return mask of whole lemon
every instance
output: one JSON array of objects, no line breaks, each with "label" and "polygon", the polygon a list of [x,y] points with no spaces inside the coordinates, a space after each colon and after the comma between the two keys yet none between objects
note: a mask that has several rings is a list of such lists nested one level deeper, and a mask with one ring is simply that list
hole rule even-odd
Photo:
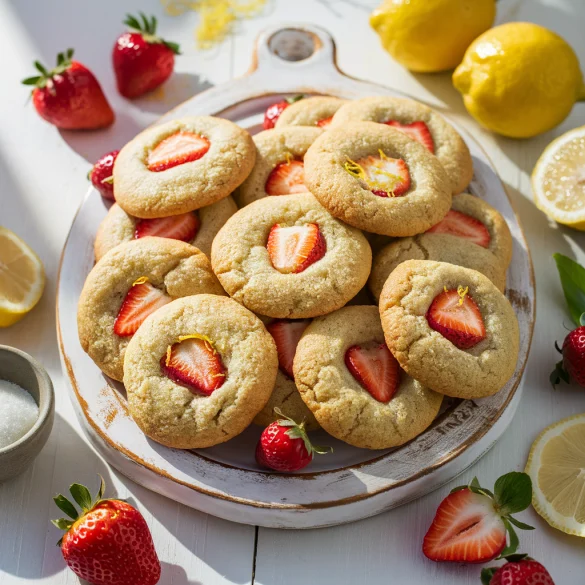
[{"label": "whole lemon", "polygon": [[384,48],[400,63],[410,70],[418,72],[436,72],[455,68],[461,61],[466,49],[473,40],[492,25],[495,17],[496,9],[495,0],[387,0],[371,14],[370,23],[379,35]]},{"label": "whole lemon", "polygon": [[453,84],[463,96],[465,106],[471,115],[483,126],[507,137],[520,138],[531,137],[549,130],[564,120],[577,100],[585,98],[585,89],[578,59],[573,50],[564,39],[544,27],[532,23],[512,22],[494,28],[479,36],[469,47],[462,62],[453,73]]}]

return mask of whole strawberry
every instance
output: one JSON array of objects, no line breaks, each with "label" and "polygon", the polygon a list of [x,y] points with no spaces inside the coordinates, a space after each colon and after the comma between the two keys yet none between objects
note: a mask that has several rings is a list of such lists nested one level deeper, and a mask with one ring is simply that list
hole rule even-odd
[{"label": "whole strawberry", "polygon": [[263,127],[265,130],[274,128],[276,122],[282,113],[288,106],[297,101],[303,99],[304,95],[298,95],[293,97],[292,97],[273,104],[268,107],[265,112],[263,124]]},{"label": "whole strawberry", "polygon": [[569,384],[571,379],[578,383],[580,386],[585,387],[585,326],[580,326],[573,330],[566,336],[561,350],[555,345],[558,351],[562,354],[563,358],[556,366],[550,377],[551,382],[554,386],[562,380]]},{"label": "whole strawberry", "polygon": [[161,568],[148,526],[139,511],[124,501],[113,499],[102,499],[105,488],[103,478],[96,499],[92,500],[89,490],[80,484],[70,485],[70,494],[82,510],[81,515],[69,500],[60,494],[54,498],[55,503],[71,520],[64,518],[52,521],[54,525],[67,532],[59,542],[63,556],[67,564],[77,576],[88,581],[94,585],[155,585],[159,581]]},{"label": "whole strawberry", "polygon": [[93,185],[100,193],[104,198],[115,201],[113,186],[113,169],[114,163],[119,151],[116,150],[103,155],[94,165],[90,171],[88,177]]},{"label": "whole strawberry", "polygon": [[331,449],[313,446],[308,437],[303,423],[298,424],[292,419],[283,415],[279,409],[274,410],[282,418],[270,424],[262,433],[255,452],[256,460],[259,465],[278,471],[285,472],[297,471],[305,467],[312,461],[314,453],[321,454],[327,453]]},{"label": "whole strawberry", "polygon": [[511,555],[506,558],[507,563],[500,567],[484,568],[481,573],[482,585],[554,585],[554,581],[544,566],[540,563],[524,555]]},{"label": "whole strawberry", "polygon": [[116,77],[118,90],[122,96],[130,99],[135,98],[155,89],[167,80],[173,72],[174,68],[175,54],[180,54],[179,44],[166,41],[156,35],[157,19],[153,16],[149,18],[139,12],[140,19],[128,14],[124,23],[132,30],[121,35],[117,40],[113,49],[113,64]]},{"label": "whole strawberry", "polygon": [[49,71],[37,60],[34,64],[40,75],[27,78],[22,81],[24,85],[36,87],[32,90],[32,98],[34,106],[40,116],[50,123],[62,129],[77,130],[88,130],[106,127],[114,122],[115,116],[103,92],[99,83],[91,71],[79,62],[72,60],[74,50],[69,48],[66,52],[57,54],[57,67]]}]

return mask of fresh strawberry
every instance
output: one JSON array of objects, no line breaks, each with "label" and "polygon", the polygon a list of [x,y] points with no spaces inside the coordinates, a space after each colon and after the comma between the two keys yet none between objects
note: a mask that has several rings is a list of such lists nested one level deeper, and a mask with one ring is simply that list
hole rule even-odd
[{"label": "fresh strawberry", "polygon": [[321,454],[327,453],[330,449],[312,445],[304,427],[304,422],[298,424],[292,419],[284,415],[279,409],[275,407],[275,412],[282,418],[270,424],[262,433],[255,452],[256,461],[260,466],[282,472],[288,472],[297,471],[307,466],[312,461],[314,453]]},{"label": "fresh strawberry", "polygon": [[483,585],[554,585],[554,582],[550,574],[542,564],[524,555],[511,555],[506,557],[507,563],[500,567],[484,568],[481,573],[481,580]]},{"label": "fresh strawberry", "polygon": [[316,125],[322,128],[326,128],[331,124],[333,117],[334,116],[329,117],[318,121]]},{"label": "fresh strawberry", "polygon": [[194,393],[198,393],[208,396],[224,384],[226,377],[226,369],[219,354],[210,339],[205,336],[195,334],[180,337],[178,342],[169,347],[166,355],[161,358],[160,362],[163,373],[176,383],[185,387]]},{"label": "fresh strawberry", "polygon": [[[496,482],[494,492],[481,488],[475,477],[469,485],[455,488],[440,504],[433,521],[424,538],[423,551],[426,557],[434,561],[481,563],[494,559],[499,555],[506,556],[514,553],[519,543],[513,526],[529,531],[533,528],[513,518],[511,514],[525,510],[531,504],[532,494],[532,484],[529,476],[525,473],[511,472],[499,478]],[[510,545],[506,546],[508,532]]]},{"label": "fresh strawberry", "polygon": [[62,495],[55,496],[54,503],[70,518],[62,518],[51,522],[65,533],[59,543],[65,562],[76,575],[94,585],[155,585],[160,579],[161,567],[147,523],[141,513],[127,502],[115,499],[102,499],[105,488],[104,482],[101,478],[101,484],[96,498],[92,500],[89,490],[85,486],[78,484],[71,484],[70,489],[71,496],[81,509],[81,515],[71,502]]},{"label": "fresh strawberry", "polygon": [[485,248],[488,248],[491,240],[491,236],[485,225],[480,221],[464,213],[451,209],[442,220],[427,231],[427,233],[443,234],[447,234],[470,240],[474,243]]},{"label": "fresh strawberry", "polygon": [[284,227],[279,224],[275,224],[270,231],[267,244],[267,248],[272,266],[281,273],[300,273],[323,257],[326,252],[326,242],[317,224],[312,223],[299,226]]},{"label": "fresh strawberry", "polygon": [[34,64],[40,75],[23,79],[22,84],[35,87],[32,91],[32,98],[34,106],[41,117],[58,128],[70,130],[91,130],[109,126],[114,122],[115,116],[103,92],[99,83],[91,71],[79,62],[72,60],[74,49],[69,49],[64,53],[59,53],[57,57],[57,66],[49,71],[37,60]]},{"label": "fresh strawberry", "polygon": [[428,310],[426,316],[429,326],[440,333],[460,349],[468,349],[476,345],[486,337],[486,332],[482,316],[478,306],[468,293],[468,288],[458,287],[458,289],[446,290],[435,297]]},{"label": "fresh strawberry", "polygon": [[295,160],[291,160],[287,162],[279,163],[271,172],[265,184],[265,191],[270,195],[285,195],[297,193],[303,193],[308,191],[304,183],[304,165],[303,161]]},{"label": "fresh strawberry", "polygon": [[303,99],[304,95],[298,95],[291,98],[287,98],[271,105],[267,108],[264,115],[263,128],[266,130],[274,128],[275,124],[282,113],[288,106],[297,101]]},{"label": "fresh strawberry", "polygon": [[293,362],[297,346],[302,335],[310,323],[310,320],[274,320],[267,327],[268,332],[272,335],[276,344],[280,370],[290,378],[293,379]]},{"label": "fresh strawberry", "polygon": [[149,19],[143,13],[139,13],[140,19],[128,14],[124,23],[132,30],[121,35],[115,43],[112,56],[119,94],[129,99],[136,98],[158,87],[166,81],[173,72],[174,67],[175,55],[180,53],[178,44],[166,41],[156,35],[157,19],[153,16]]},{"label": "fresh strawberry", "polygon": [[132,336],[147,317],[159,308],[171,302],[172,298],[159,289],[150,284],[146,277],[141,277],[133,283],[122,303],[114,324],[114,333],[121,337],[125,337]]},{"label": "fresh strawberry", "polygon": [[103,155],[94,165],[88,175],[88,177],[93,185],[105,199],[115,200],[113,189],[113,169],[114,163],[119,151],[116,150]]},{"label": "fresh strawberry", "polygon": [[136,224],[134,238],[137,239],[144,237],[151,236],[162,237],[189,242],[195,238],[200,226],[200,221],[195,212],[188,212],[186,213],[162,218],[148,219],[140,219]]},{"label": "fresh strawberry", "polygon": [[566,336],[561,350],[555,345],[560,353],[562,353],[563,359],[557,365],[550,378],[551,382],[554,386],[562,380],[569,384],[571,379],[578,383],[581,387],[585,387],[585,326],[580,326],[572,331]]},{"label": "fresh strawberry", "polygon": [[210,147],[210,142],[206,137],[193,133],[185,131],[180,131],[162,140],[150,153],[147,161],[149,170],[155,172],[163,171],[185,163],[195,161],[201,158],[206,154]]},{"label": "fresh strawberry", "polygon": [[352,346],[345,352],[345,364],[352,375],[378,402],[388,403],[397,391],[400,383],[400,368],[398,362],[390,352],[385,343],[372,342],[365,344]]},{"label": "fresh strawberry", "polygon": [[409,170],[405,161],[401,159],[395,159],[387,157],[382,151],[379,151],[379,156],[370,155],[361,159],[356,162],[349,160],[345,163],[344,167],[347,172],[356,178],[360,180],[364,187],[376,195],[382,197],[396,197],[404,195],[410,188],[411,184],[411,179]]},{"label": "fresh strawberry", "polygon": [[428,127],[423,121],[418,121],[408,124],[402,124],[394,119],[384,123],[395,128],[405,134],[412,139],[415,140],[427,148],[431,153],[435,152],[434,142]]}]

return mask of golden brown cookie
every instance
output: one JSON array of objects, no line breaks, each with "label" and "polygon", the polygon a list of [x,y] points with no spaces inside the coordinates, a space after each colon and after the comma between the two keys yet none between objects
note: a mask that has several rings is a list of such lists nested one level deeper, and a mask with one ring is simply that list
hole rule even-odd
[{"label": "golden brown cookie", "polygon": [[128,345],[124,362],[124,382],[128,395],[128,404],[131,415],[144,433],[154,440],[167,446],[182,449],[203,448],[227,441],[244,430],[266,403],[273,388],[278,366],[276,347],[261,321],[249,311],[229,298],[204,294],[176,300],[160,309],[146,320]]},{"label": "golden brown cookie", "polygon": [[301,99],[288,106],[280,115],[275,125],[276,128],[281,128],[289,126],[317,126],[323,128],[327,128],[331,122],[334,115],[348,101],[342,99],[329,96],[316,96]]}]

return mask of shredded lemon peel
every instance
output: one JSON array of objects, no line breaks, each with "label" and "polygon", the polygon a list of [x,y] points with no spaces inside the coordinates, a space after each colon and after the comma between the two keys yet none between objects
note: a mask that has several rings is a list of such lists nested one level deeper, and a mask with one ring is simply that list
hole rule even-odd
[{"label": "shredded lemon peel", "polygon": [[369,171],[375,176],[381,176],[390,180],[391,185],[389,187],[387,182],[381,182],[375,178],[371,178],[364,168],[357,162],[349,158],[344,164],[345,171],[355,178],[364,182],[370,191],[382,191],[389,197],[394,197],[394,190],[397,185],[402,179],[401,177],[376,166],[383,161],[389,160],[389,157],[379,148],[380,163],[374,164]]},{"label": "shredded lemon peel", "polygon": [[294,159],[294,158],[291,153],[287,151],[285,154],[285,158],[287,166],[288,164],[289,166]]},{"label": "shredded lemon peel", "polygon": [[457,292],[459,296],[458,305],[462,306],[464,302],[464,300],[469,291],[469,287],[468,286],[464,287],[460,285],[459,285],[457,289]]},{"label": "shredded lemon peel", "polygon": [[132,287],[134,287],[134,286],[147,283],[149,281],[148,277],[144,276],[141,276],[132,283]]}]

